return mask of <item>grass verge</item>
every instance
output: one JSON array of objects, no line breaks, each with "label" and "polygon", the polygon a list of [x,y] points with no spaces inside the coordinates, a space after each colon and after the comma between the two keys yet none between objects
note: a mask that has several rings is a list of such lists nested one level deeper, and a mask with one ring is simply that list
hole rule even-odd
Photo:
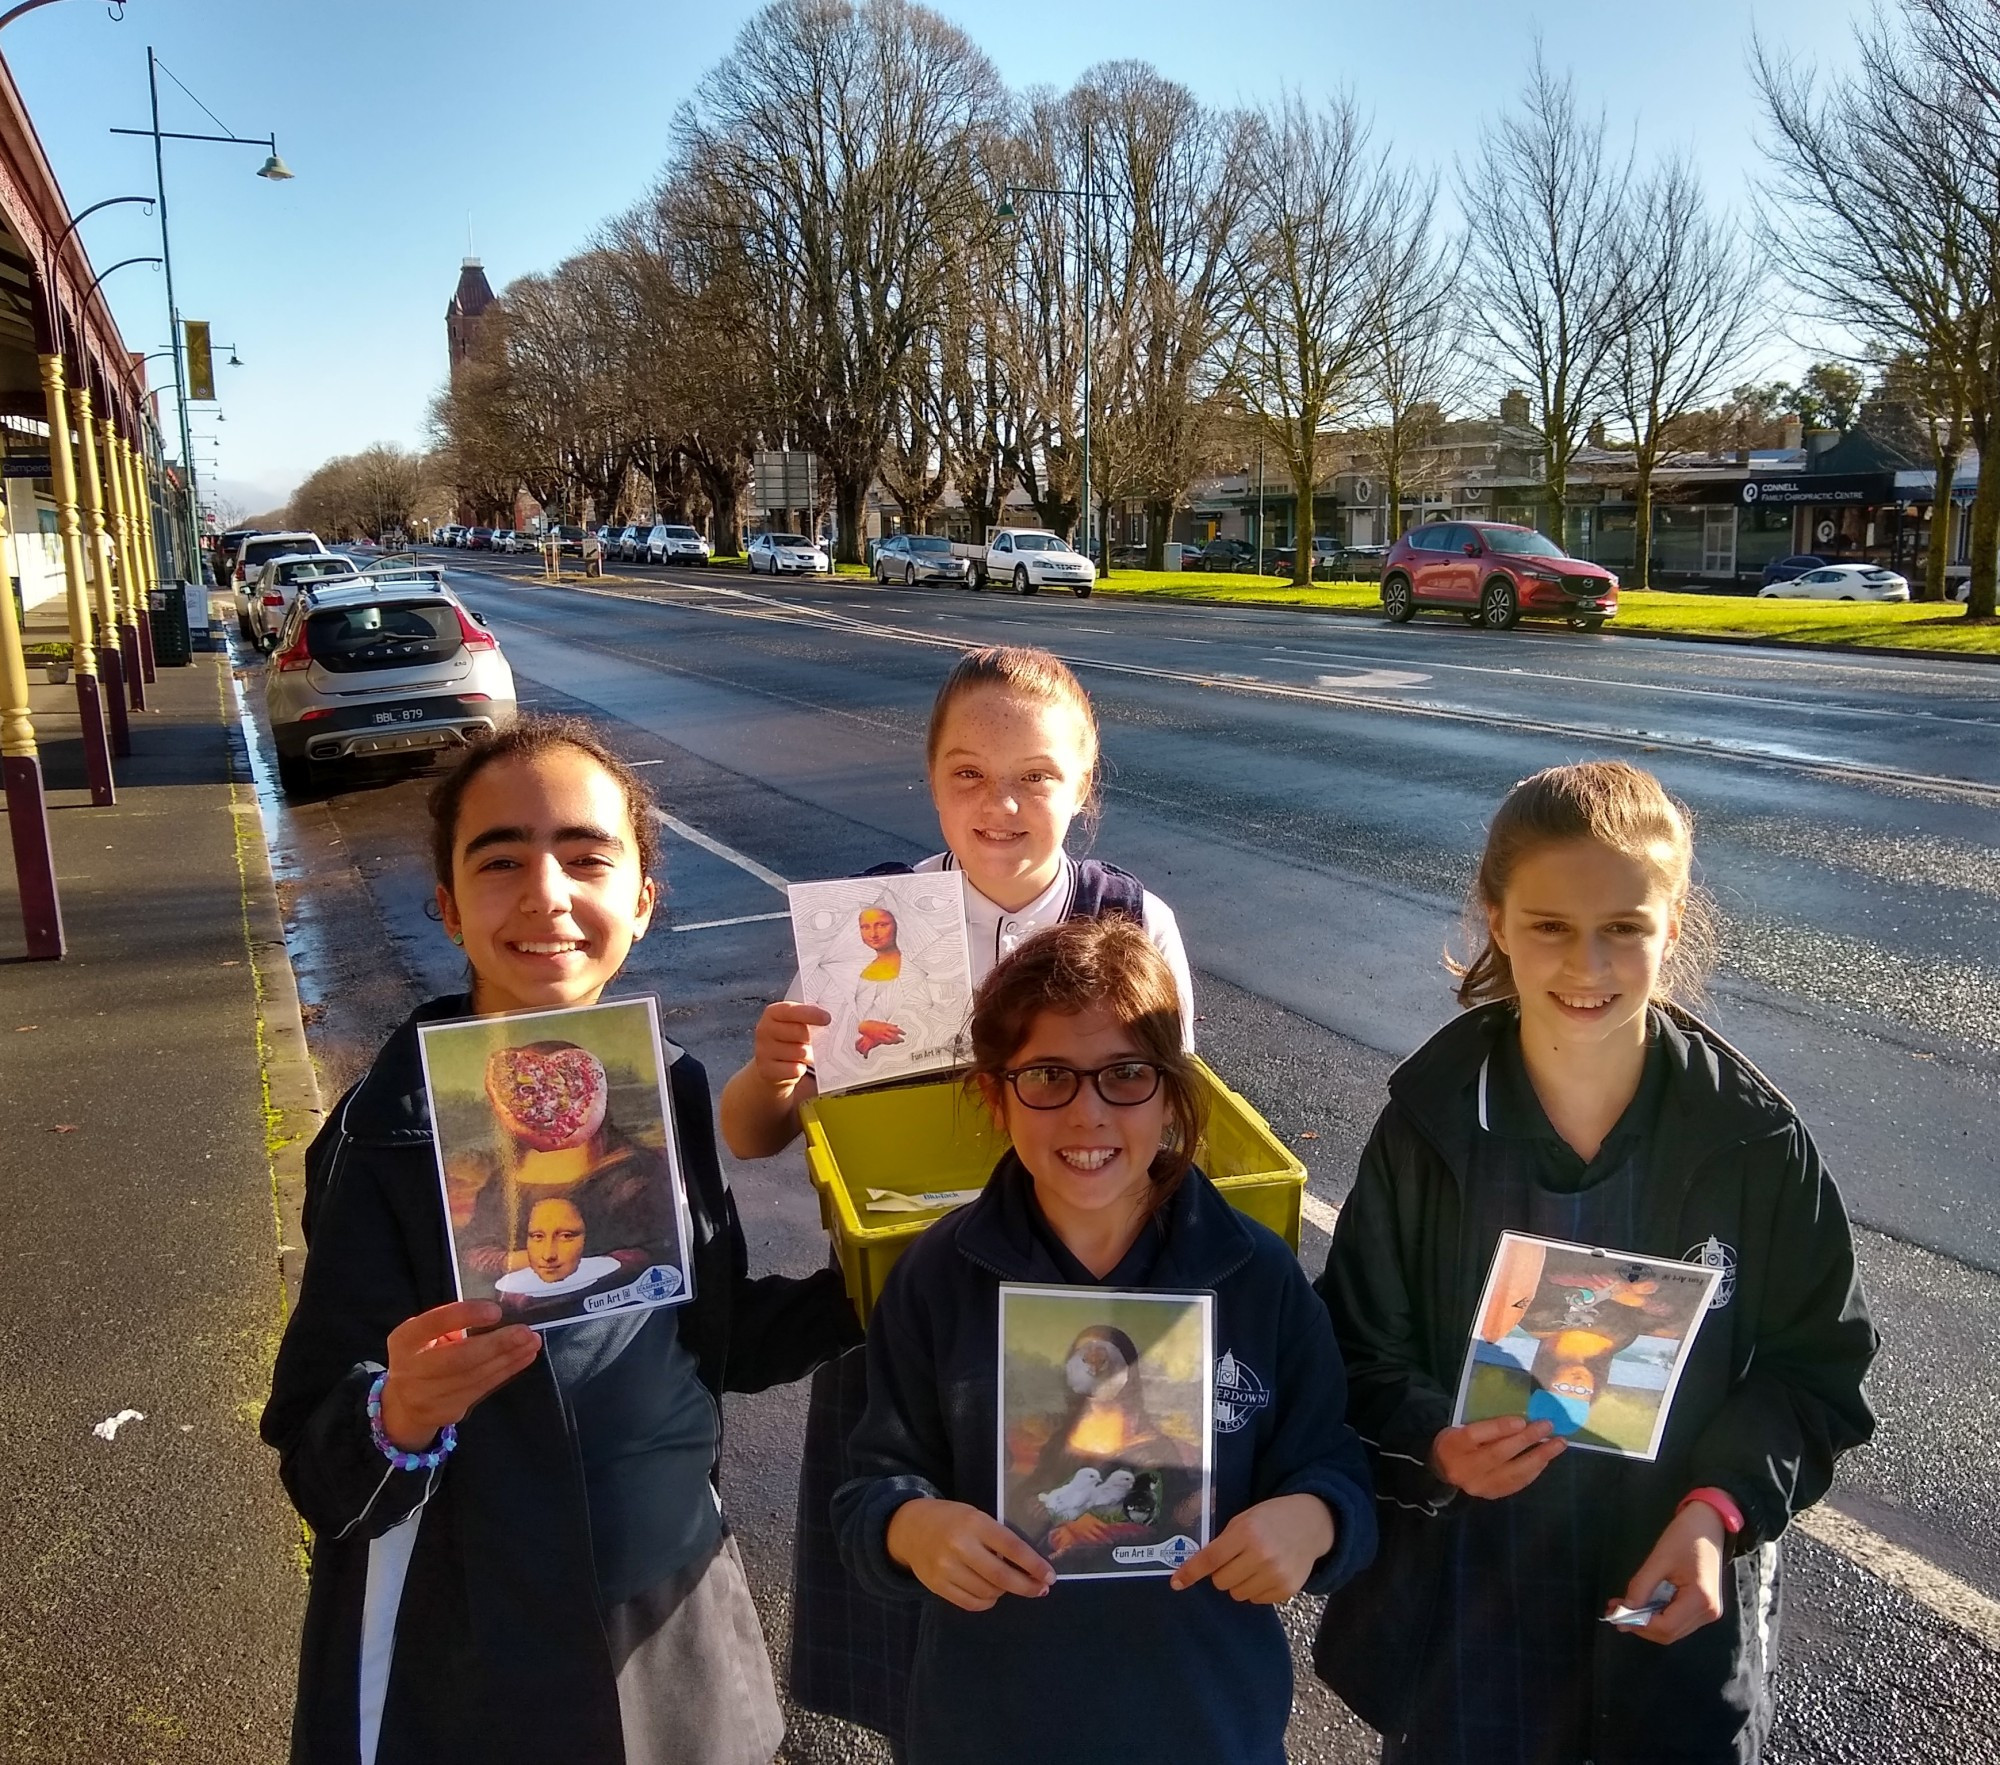
[{"label": "grass verge", "polygon": [[[2000,622],[1969,622],[1960,608],[1932,603],[1869,604],[1763,600],[1754,597],[1625,590],[1610,629],[1679,636],[1733,638],[1773,644],[1808,643],[1971,655],[2000,655]],[[1272,578],[1247,575],[1122,571],[1099,585],[1099,592],[1181,601],[1365,611],[1379,607],[1379,590],[1374,582],[1337,582],[1295,586]]]}]

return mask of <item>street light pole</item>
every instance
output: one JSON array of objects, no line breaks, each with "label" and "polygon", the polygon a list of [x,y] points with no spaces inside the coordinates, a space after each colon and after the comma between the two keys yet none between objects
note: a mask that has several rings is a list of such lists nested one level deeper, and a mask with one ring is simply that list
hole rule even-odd
[{"label": "street light pole", "polygon": [[171,139],[268,147],[268,158],[257,175],[273,181],[285,181],[294,175],[278,155],[274,136],[259,139],[162,130],[158,81],[159,63],[155,50],[148,45],[148,67],[151,126],[147,129],[111,129],[112,134],[150,136],[155,147],[156,187],[161,229],[162,253],[169,312],[178,424],[182,442],[186,535],[189,569],[199,576],[199,500],[191,445],[183,335],[173,280],[168,209],[164,179],[164,140]]}]

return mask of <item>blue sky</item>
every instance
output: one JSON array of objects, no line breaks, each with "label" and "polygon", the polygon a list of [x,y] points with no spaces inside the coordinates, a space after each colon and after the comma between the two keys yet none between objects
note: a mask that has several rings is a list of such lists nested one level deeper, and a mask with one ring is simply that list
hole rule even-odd
[{"label": "blue sky", "polygon": [[[129,0],[123,23],[112,23],[102,0],[68,0],[9,26],[3,47],[72,207],[152,187],[151,143],[106,132],[146,123],[146,45],[237,134],[275,134],[297,180],[275,185],[254,177],[262,155],[247,148],[169,142],[167,172],[180,308],[241,349],[243,368],[218,367],[226,422],[198,418],[197,460],[248,513],[277,504],[319,460],[381,440],[420,442],[426,405],[444,372],[443,313],[466,248],[467,220],[494,285],[552,264],[648,187],[665,156],[671,114],[758,8],[739,0],[638,5],[618,0]],[[1401,153],[1444,173],[1474,146],[1479,121],[1517,90],[1534,32],[1643,151],[1691,150],[1717,197],[1740,202],[1759,173],[1755,105],[1745,64],[1752,31],[1796,54],[1841,63],[1866,0],[1680,0],[1674,7],[1571,0],[1228,0],[1222,5],[1183,0],[951,0],[937,7],[977,41],[1012,85],[1065,84],[1100,59],[1142,57],[1216,103],[1265,101],[1284,88],[1354,91]],[[137,265],[105,284],[131,346],[151,350],[167,343],[164,288],[156,271]],[[157,221],[129,206],[86,221],[85,239],[98,266],[157,249]],[[162,100],[166,128],[207,132],[213,125],[170,84]]]}]

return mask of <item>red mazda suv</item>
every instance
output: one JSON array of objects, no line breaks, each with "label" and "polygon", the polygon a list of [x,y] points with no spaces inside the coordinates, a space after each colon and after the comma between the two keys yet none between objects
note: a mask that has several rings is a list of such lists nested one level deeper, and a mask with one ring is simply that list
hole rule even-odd
[{"label": "red mazda suv", "polygon": [[1512,628],[1523,617],[1560,618],[1578,630],[1595,631],[1617,613],[1618,579],[1614,573],[1595,563],[1570,558],[1558,545],[1532,528],[1498,523],[1446,522],[1417,527],[1395,542],[1385,561],[1380,598],[1390,622],[1406,623],[1420,607],[1456,609],[1468,623],[1497,630]]}]

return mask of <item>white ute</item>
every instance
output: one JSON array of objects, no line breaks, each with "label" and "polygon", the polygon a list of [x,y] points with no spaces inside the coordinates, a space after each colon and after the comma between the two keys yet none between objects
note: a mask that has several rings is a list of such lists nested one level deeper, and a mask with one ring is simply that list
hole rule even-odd
[{"label": "white ute", "polygon": [[987,548],[973,559],[974,586],[984,588],[990,583],[1011,587],[1020,594],[1031,595],[1043,588],[1068,588],[1080,598],[1091,595],[1096,575],[1092,562],[1051,531],[997,527],[989,530]]}]

